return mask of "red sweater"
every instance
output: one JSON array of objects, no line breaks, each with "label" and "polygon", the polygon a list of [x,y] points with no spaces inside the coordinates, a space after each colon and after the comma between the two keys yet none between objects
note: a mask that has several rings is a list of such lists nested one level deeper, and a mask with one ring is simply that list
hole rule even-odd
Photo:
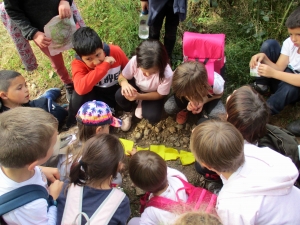
[{"label": "red sweater", "polygon": [[104,87],[103,88],[112,86],[117,84],[118,77],[122,70],[128,62],[128,58],[119,46],[113,45],[109,45],[110,49],[110,56],[115,57],[113,58],[117,61],[111,65],[107,62],[102,62],[101,64],[97,65],[95,69],[89,68],[83,61],[76,59],[72,61],[71,65],[72,73],[72,77],[75,91],[80,95],[84,95],[90,92],[94,86]]}]

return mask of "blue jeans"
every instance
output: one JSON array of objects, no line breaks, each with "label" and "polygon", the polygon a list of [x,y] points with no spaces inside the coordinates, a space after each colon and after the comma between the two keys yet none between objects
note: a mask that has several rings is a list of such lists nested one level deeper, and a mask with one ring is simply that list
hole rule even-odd
[{"label": "blue jeans", "polygon": [[[271,111],[271,115],[277,114],[284,109],[286,105],[295,103],[300,100],[300,88],[282,81],[276,79],[263,77],[256,78],[256,83],[259,84],[268,85],[272,94],[267,101]],[[261,47],[260,52],[265,53],[268,58],[274,63],[276,63],[280,55],[281,47],[277,41],[273,39],[269,39],[264,42]],[[288,67],[283,71],[289,73],[294,73]]]}]

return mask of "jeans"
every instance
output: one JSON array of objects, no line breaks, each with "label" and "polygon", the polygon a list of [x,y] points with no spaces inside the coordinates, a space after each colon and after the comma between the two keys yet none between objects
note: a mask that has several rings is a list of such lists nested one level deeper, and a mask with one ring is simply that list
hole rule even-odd
[{"label": "jeans", "polygon": [[[284,109],[286,105],[295,103],[300,100],[300,88],[282,81],[273,78],[259,77],[256,79],[256,83],[259,84],[268,85],[272,94],[267,101],[271,111],[271,115],[277,114]],[[264,42],[261,47],[260,51],[266,55],[273,63],[276,63],[280,55],[281,48],[278,42],[273,39],[269,39]],[[283,71],[289,73],[294,73],[288,67]]]},{"label": "jeans", "polygon": [[158,40],[160,39],[160,33],[164,19],[165,17],[166,19],[165,24],[165,28],[164,45],[168,54],[170,60],[172,55],[176,40],[177,28],[179,24],[179,17],[176,13],[175,15],[173,9],[174,0],[169,0],[162,9],[156,16],[152,26],[149,27],[149,39],[153,39]]}]

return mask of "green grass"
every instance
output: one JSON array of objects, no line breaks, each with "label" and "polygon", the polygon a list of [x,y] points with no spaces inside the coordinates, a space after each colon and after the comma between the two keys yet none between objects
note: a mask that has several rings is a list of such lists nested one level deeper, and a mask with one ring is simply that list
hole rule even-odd
[{"label": "green grass", "polygon": [[[290,12],[296,8],[297,4],[296,0],[287,3],[283,1],[265,0],[242,0],[236,1],[232,0],[216,1],[216,7],[209,7],[207,0],[201,0],[197,3],[189,1],[187,19],[179,25],[178,30],[177,40],[173,55],[173,70],[182,62],[182,38],[184,31],[200,32],[205,33],[226,33],[226,47],[225,52],[227,61],[226,66],[226,92],[229,93],[234,89],[242,85],[250,82],[248,63],[252,55],[258,52],[262,41],[270,38],[274,38],[281,42],[287,37],[286,29],[284,23]],[[140,10],[140,1],[114,0],[82,0],[76,2],[79,9],[86,24],[96,30],[96,31],[104,42],[111,43],[118,45],[122,48],[129,58],[134,54],[135,49],[141,41],[138,37],[138,22]],[[53,86],[61,87],[63,85],[56,74],[51,79],[48,75],[52,73],[52,68],[48,60],[33,43],[31,43],[38,60],[39,66],[37,70],[31,73],[27,73],[22,65],[14,46],[4,27],[0,25],[0,68],[16,70],[24,74],[29,82],[34,83],[40,90]],[[70,64],[74,57],[74,50],[64,52],[65,64],[70,72]]]}]

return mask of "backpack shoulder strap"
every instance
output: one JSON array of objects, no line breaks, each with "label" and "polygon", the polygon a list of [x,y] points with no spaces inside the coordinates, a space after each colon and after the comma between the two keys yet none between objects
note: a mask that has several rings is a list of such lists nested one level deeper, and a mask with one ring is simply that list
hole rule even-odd
[{"label": "backpack shoulder strap", "polygon": [[126,195],[125,193],[117,188],[113,188],[109,195],[106,198],[94,213],[90,219],[91,223],[91,225],[105,224],[109,224],[110,221],[113,216]]},{"label": "backpack shoulder strap", "polygon": [[44,187],[40,185],[26,185],[6,193],[0,196],[0,216],[1,216],[6,213],[11,211],[24,205],[38,199],[43,198],[46,200],[48,199],[48,192],[45,187]]},{"label": "backpack shoulder strap", "polygon": [[146,204],[145,208],[153,206],[152,207],[158,208],[163,210],[171,212],[170,211],[175,208],[176,208],[175,206],[180,204],[179,202],[175,201],[172,200],[164,197],[158,196],[153,196],[151,199],[150,198]]},{"label": "backpack shoulder strap", "polygon": [[103,43],[103,49],[106,55],[106,56],[110,56],[110,49],[109,45],[104,42]]},{"label": "backpack shoulder strap", "polygon": [[79,216],[77,222],[78,223],[73,223],[75,216],[77,219],[76,215],[77,215],[82,212],[82,204],[83,188],[84,187],[72,184],[71,184],[68,189],[67,198],[66,196],[66,201],[62,218],[61,224],[76,224],[81,225],[81,216]]}]

